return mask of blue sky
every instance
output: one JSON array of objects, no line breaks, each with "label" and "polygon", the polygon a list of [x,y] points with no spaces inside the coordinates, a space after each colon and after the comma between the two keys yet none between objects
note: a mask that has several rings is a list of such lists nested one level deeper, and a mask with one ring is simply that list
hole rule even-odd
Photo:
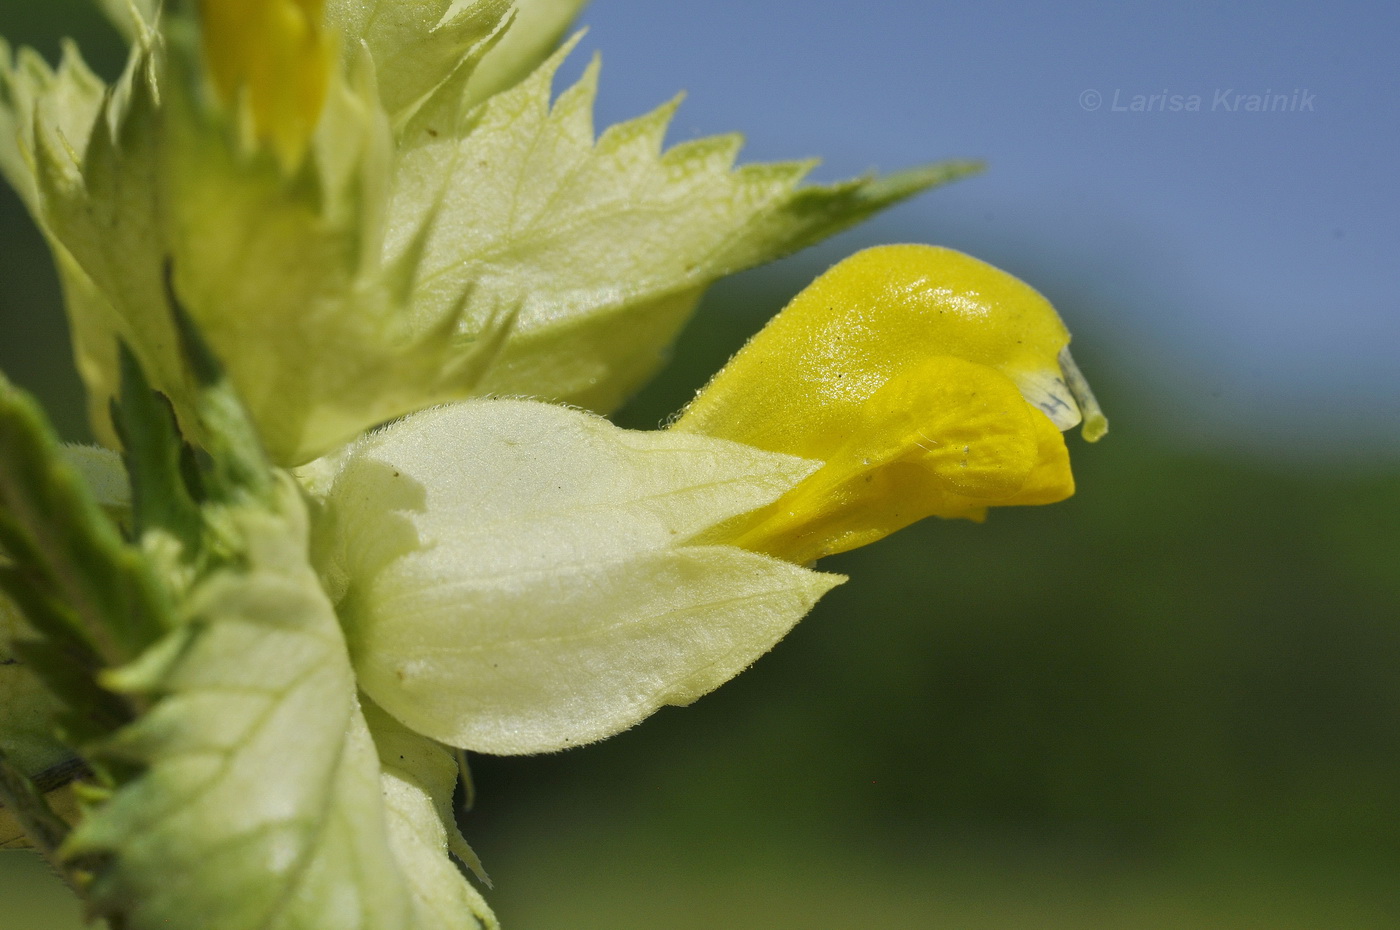
[{"label": "blue sky", "polygon": [[[591,30],[571,75],[595,48],[604,51],[599,126],[646,111],[681,88],[690,94],[673,127],[672,141],[739,128],[747,134],[746,160],[823,156],[823,180],[947,157],[984,157],[988,174],[927,195],[800,261],[818,267],[869,241],[919,239],[962,248],[1026,278],[1055,301],[1082,343],[1127,376],[1151,385],[1168,419],[1175,417],[1205,443],[1227,440],[1325,458],[1356,441],[1400,451],[1400,185],[1396,172],[1400,126],[1399,7],[1377,3],[1234,4],[1214,10],[1179,4],[845,3],[786,0],[664,4],[642,0],[596,0],[582,20]],[[1261,113],[1233,107],[1236,95],[1287,95],[1289,107]],[[1144,112],[1115,108],[1154,94],[1166,95]],[[1166,109],[1172,95],[1182,97],[1183,110]]]}]

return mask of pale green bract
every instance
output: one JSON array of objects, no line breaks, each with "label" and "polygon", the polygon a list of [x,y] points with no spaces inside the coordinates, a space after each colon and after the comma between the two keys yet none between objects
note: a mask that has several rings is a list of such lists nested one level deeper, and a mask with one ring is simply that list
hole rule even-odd
[{"label": "pale green bract", "polygon": [[588,0],[518,0],[513,4],[515,18],[510,28],[486,55],[475,70],[468,85],[465,103],[470,106],[513,86],[529,75],[563,40],[571,24],[587,4]]},{"label": "pale green bract", "polygon": [[[82,158],[95,123],[102,111],[106,89],[100,79],[89,70],[74,45],[65,45],[59,68],[53,69],[32,49],[21,49],[16,56],[0,38],[0,169],[40,225],[43,207],[35,173],[36,133],[46,133],[77,162]],[[111,307],[61,244],[49,235],[58,274],[69,306],[75,362],[89,388],[89,414],[94,423],[107,423],[105,404],[112,392],[116,359],[111,337]]]},{"label": "pale green bract", "polygon": [[97,4],[116,28],[130,42],[138,42],[149,35],[155,24],[157,10],[162,0],[97,0]]},{"label": "pale green bract", "polygon": [[664,704],[686,704],[737,674],[764,653],[841,578],[726,546],[695,545],[690,540],[713,526],[774,500],[812,471],[816,464],[694,434],[626,431],[588,413],[526,401],[473,401],[426,411],[400,421],[353,446],[324,503],[326,537],[317,543],[331,591],[344,591],[339,604],[362,687],[384,708],[414,730],[454,746],[498,754],[553,751],[603,738],[633,725]]},{"label": "pale green bract", "polygon": [[103,82],[88,69],[75,45],[65,43],[59,67],[53,70],[33,49],[21,49],[16,56],[0,38],[0,169],[32,212],[37,212],[38,204],[32,161],[37,123],[53,133],[80,158],[94,122],[102,107],[105,90]]},{"label": "pale green bract", "polygon": [[225,129],[199,108],[178,58],[138,52],[83,152],[70,152],[56,132],[40,132],[35,139],[41,221],[70,263],[61,263],[79,348],[80,369],[88,380],[96,425],[109,440],[104,400],[116,393],[116,339],[125,340],[189,424],[191,386],[183,380],[170,313],[171,288],[222,357],[276,460],[299,461],[377,422],[430,400],[464,392],[478,378],[480,353],[452,345],[444,337],[454,318],[421,327],[407,315],[413,264],[382,265],[377,236],[392,143],[388,124],[374,99],[373,66],[363,54],[346,79],[333,85],[316,139],[314,180],[285,181],[274,161],[240,155],[230,148]]},{"label": "pale green bract", "polygon": [[[432,834],[424,809],[402,793],[423,788],[380,769],[378,753],[357,701],[355,681],[335,614],[308,563],[306,512],[296,489],[284,481],[267,510],[248,502],[224,518],[245,537],[247,566],[216,571],[192,591],[183,626],[136,664],[110,676],[120,691],[156,696],[156,703],[137,723],[119,732],[106,751],[142,764],[146,770],[87,818],[67,845],[70,858],[105,861],[90,892],[98,908],[127,916],[131,927],[251,930],[333,927],[345,930],[444,926],[474,928],[484,905],[458,912],[454,924],[438,924],[432,915],[478,899],[451,866],[425,874],[421,862]],[[385,806],[382,779],[393,778],[395,804]]]},{"label": "pale green bract", "polygon": [[[740,137],[704,139],[659,151],[673,104],[593,138],[591,111],[597,68],[550,107],[551,80],[566,50],[545,61],[526,81],[476,104],[475,65],[499,52],[495,83],[527,64],[571,13],[569,5],[530,6],[519,20],[538,29],[510,46],[500,2],[343,3],[330,4],[327,16],[345,29],[346,66],[333,77],[307,161],[289,177],[274,157],[251,152],[238,124],[209,100],[190,37],[175,29],[136,45],[124,77],[108,94],[73,53],[56,73],[30,54],[0,75],[0,132],[12,127],[13,139],[0,140],[0,167],[21,191],[55,247],[96,430],[111,444],[106,405],[116,385],[116,339],[125,340],[188,424],[190,385],[182,381],[168,316],[172,297],[198,322],[237,386],[277,463],[300,464],[394,416],[473,393],[525,394],[610,411],[654,372],[706,286],[716,278],[799,248],[971,167],[955,164],[826,187],[798,188],[810,162],[731,168]],[[427,53],[406,55],[404,43],[445,8],[449,17],[429,32]]]},{"label": "pale green bract", "polygon": [[[451,81],[429,99],[403,129],[387,238],[390,254],[422,248],[414,311],[435,319],[467,297],[463,332],[474,332],[508,308],[519,308],[512,334],[476,390],[480,393],[525,394],[608,413],[662,366],[666,352],[710,282],[833,234],[920,190],[973,170],[961,162],[825,187],[798,187],[815,161],[732,167],[743,138],[736,134],[689,141],[662,152],[663,138],[679,99],[594,137],[592,110],[600,66],[595,58],[581,79],[550,105],[551,84],[571,41],[522,83],[472,110]],[[427,213],[438,217],[423,243],[418,238],[418,219]]]},{"label": "pale green bract", "polygon": [[102,508],[122,522],[129,517],[132,501],[132,493],[128,476],[119,454],[109,449],[92,445],[65,444],[60,451],[63,459],[80,474],[97,502]]},{"label": "pale green bract", "polygon": [[476,856],[458,830],[452,800],[459,776],[459,762],[447,748],[402,726],[372,702],[366,701],[362,706],[379,755],[390,845],[406,876],[425,926],[440,930],[475,930],[479,926],[497,928],[496,919],[476,889],[464,880],[446,853],[450,851],[484,880],[485,875]]},{"label": "pale green bract", "polygon": [[380,100],[391,118],[399,118],[462,67],[469,72],[475,67],[482,41],[497,32],[511,8],[510,0],[483,0],[465,5],[455,0],[331,0],[326,5],[326,24],[339,31],[343,42],[352,47],[363,42],[375,62]]},{"label": "pale green bract", "polygon": [[[488,908],[446,857],[448,848],[476,862],[452,824],[450,801],[457,770],[446,750],[377,716],[373,734],[363,713],[340,622],[309,561],[309,517],[302,489],[285,473],[268,470],[233,396],[195,344],[187,344],[191,369],[200,374],[196,411],[218,442],[184,466],[168,412],[129,364],[120,409],[134,494],[110,484],[100,499],[82,478],[113,479],[107,455],[61,449],[24,396],[0,378],[0,531],[19,571],[2,579],[40,611],[29,624],[0,600],[3,641],[54,637],[75,655],[48,668],[70,715],[92,718],[82,741],[87,759],[103,775],[92,806],[68,840],[46,850],[56,863],[92,875],[85,892],[96,913],[113,916],[127,930],[267,930],[317,927],[374,930],[474,930],[495,925]],[[102,509],[121,510],[125,501],[140,548],[121,542]],[[12,752],[25,734],[0,720],[0,750],[28,770],[37,762]],[[101,618],[130,612],[144,620],[104,644]],[[84,679],[92,666],[116,704],[101,714]],[[9,810],[0,811],[0,844],[9,841]],[[99,665],[104,655],[131,657],[125,664]],[[162,591],[142,588],[155,575]],[[179,613],[165,616],[174,595]]]}]

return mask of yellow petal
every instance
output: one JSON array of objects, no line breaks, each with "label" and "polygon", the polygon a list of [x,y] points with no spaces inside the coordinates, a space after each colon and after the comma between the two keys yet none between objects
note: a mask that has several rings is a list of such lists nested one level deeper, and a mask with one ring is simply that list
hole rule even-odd
[{"label": "yellow petal", "polygon": [[727,528],[726,536],[735,545],[801,563],[866,545],[927,516],[981,520],[988,506],[1059,501],[1074,491],[1062,436],[1045,416],[1027,404],[1011,380],[988,367],[948,356],[936,356],[897,374],[866,400],[859,425],[835,439],[840,443],[825,455],[823,467],[770,506]]},{"label": "yellow petal", "polygon": [[802,456],[819,458],[811,437],[841,433],[859,421],[861,404],[893,374],[940,354],[991,366],[1012,379],[1029,402],[1043,410],[1062,430],[1081,422],[1081,408],[1095,423],[1086,422],[1086,438],[1095,439],[1107,424],[1072,361],[1067,372],[1069,334],[1051,304],[1031,287],[997,268],[954,250],[924,245],[888,245],[857,252],[816,279],[735,356],[685,411],[677,427]]},{"label": "yellow petal", "polygon": [[203,47],[209,74],[222,101],[239,109],[258,141],[269,145],[286,166],[293,166],[300,161],[319,117],[325,99],[334,53],[322,22],[323,0],[200,0]]},{"label": "yellow petal", "polygon": [[1099,438],[1107,424],[1067,352],[1069,334],[1050,304],[1029,286],[989,265],[955,251],[917,244],[868,249],[835,266],[801,293],[718,373],[672,427],[824,462],[823,467],[769,507],[725,527],[721,536],[737,545],[801,563],[867,544],[926,516],[982,519],[988,506],[1051,503],[1071,495],[1074,487],[1061,430],[1085,419],[1086,438]]}]

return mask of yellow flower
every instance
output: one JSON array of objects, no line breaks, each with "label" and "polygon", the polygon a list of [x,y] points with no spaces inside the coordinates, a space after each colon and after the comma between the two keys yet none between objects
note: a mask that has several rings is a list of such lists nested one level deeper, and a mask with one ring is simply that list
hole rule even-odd
[{"label": "yellow flower", "polygon": [[895,245],[865,250],[836,265],[804,290],[721,370],[671,427],[822,462],[822,467],[775,503],[725,528],[726,539],[739,546],[801,563],[862,546],[927,516],[982,519],[990,506],[1052,503],[1070,496],[1075,488],[1061,431],[1083,421],[1085,437],[1093,442],[1106,432],[1107,423],[1068,353],[1069,334],[1051,305],[1029,286],[996,268],[953,250],[920,245]]},{"label": "yellow flower", "polygon": [[200,0],[203,46],[208,72],[223,103],[235,107],[257,141],[269,145],[287,167],[299,164],[322,111],[334,58],[334,46],[323,27],[323,0]]}]

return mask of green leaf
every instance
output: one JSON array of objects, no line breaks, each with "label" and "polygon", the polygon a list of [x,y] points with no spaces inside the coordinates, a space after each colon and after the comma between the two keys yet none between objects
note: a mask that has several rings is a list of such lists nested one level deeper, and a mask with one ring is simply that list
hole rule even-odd
[{"label": "green leaf", "polygon": [[[0,846],[13,847],[35,843],[51,860],[67,826],[38,794],[60,788],[84,766],[73,758],[73,747],[101,738],[131,719],[139,707],[110,693],[98,682],[104,667],[136,656],[171,624],[162,592],[136,550],[126,544],[101,508],[121,497],[121,469],[106,452],[61,447],[34,403],[0,377],[0,633],[0,768],[5,769],[4,800],[9,809],[0,813]],[[64,817],[76,817],[75,797],[65,788],[55,798]],[[101,499],[90,489],[82,474],[102,477]],[[24,775],[38,778],[39,789],[27,784]]]},{"label": "green leaf", "polygon": [[[9,644],[6,640],[0,659],[0,749],[20,770],[32,776],[69,758],[73,751],[57,738],[58,721],[63,706],[35,674],[9,654]],[[0,616],[6,613],[5,599],[0,594]]]},{"label": "green leaf", "polygon": [[174,555],[178,561],[197,560],[203,545],[203,516],[199,510],[189,464],[193,451],[183,440],[168,399],[151,390],[133,356],[123,352],[122,403],[114,405],[113,420],[120,437],[127,469],[132,479],[133,533],[150,546],[153,535],[160,534],[171,540],[178,548]]},{"label": "green leaf", "polygon": [[395,119],[448,79],[464,62],[469,70],[478,56],[470,55],[501,27],[511,5],[509,0],[473,0],[464,4],[458,0],[329,0],[325,12],[326,23],[339,31],[348,48],[364,43],[373,58],[381,101],[391,117]]},{"label": "green leaf", "polygon": [[811,471],[812,463],[702,436],[622,430],[593,415],[540,403],[479,400],[426,411],[401,421],[355,445],[326,501],[327,537],[322,543],[322,566],[334,589],[346,589],[340,605],[361,685],[388,712],[413,729],[450,745],[496,754],[551,751],[604,738],[636,723],[664,704],[686,703],[738,673],[770,648],[840,578],[725,546],[697,546],[687,542],[715,525],[773,500]]},{"label": "green leaf", "polygon": [[599,63],[550,105],[552,78],[573,43],[569,43],[522,83],[489,99],[479,111],[466,112],[447,88],[430,99],[403,130],[389,222],[389,254],[415,247],[424,214],[437,217],[422,248],[414,311],[432,320],[466,300],[465,332],[472,333],[510,304],[521,306],[514,330],[476,392],[538,396],[604,411],[614,408],[654,372],[706,286],[715,279],[812,243],[924,188],[964,174],[975,166],[953,164],[823,187],[799,188],[813,161],[731,167],[741,141],[737,135],[696,140],[662,151],[662,142],[677,101],[595,137],[591,118]]},{"label": "green leaf", "polygon": [[109,677],[113,686],[154,698],[153,709],[111,741],[104,752],[139,763],[144,770],[92,813],[69,841],[67,855],[97,872],[89,893],[100,913],[120,915],[131,930],[217,927],[221,930],[373,930],[421,926],[404,874],[391,849],[376,751],[358,706],[354,678],[335,615],[306,560],[308,524],[299,493],[288,479],[278,486],[275,509],[251,505],[230,508],[220,518],[245,540],[246,566],[215,570],[197,585],[188,601],[186,625],[132,666]]},{"label": "green leaf", "polygon": [[[17,606],[4,594],[0,592],[0,665],[8,665],[14,661],[12,643],[20,638],[34,635],[32,629]],[[0,548],[0,567],[11,567],[10,561]]]},{"label": "green leaf", "polygon": [[168,628],[168,606],[137,551],[127,545],[74,469],[64,461],[61,448],[34,402],[0,377],[0,542],[15,564],[0,577],[37,632],[56,641],[71,641],[113,666],[133,659]]}]

